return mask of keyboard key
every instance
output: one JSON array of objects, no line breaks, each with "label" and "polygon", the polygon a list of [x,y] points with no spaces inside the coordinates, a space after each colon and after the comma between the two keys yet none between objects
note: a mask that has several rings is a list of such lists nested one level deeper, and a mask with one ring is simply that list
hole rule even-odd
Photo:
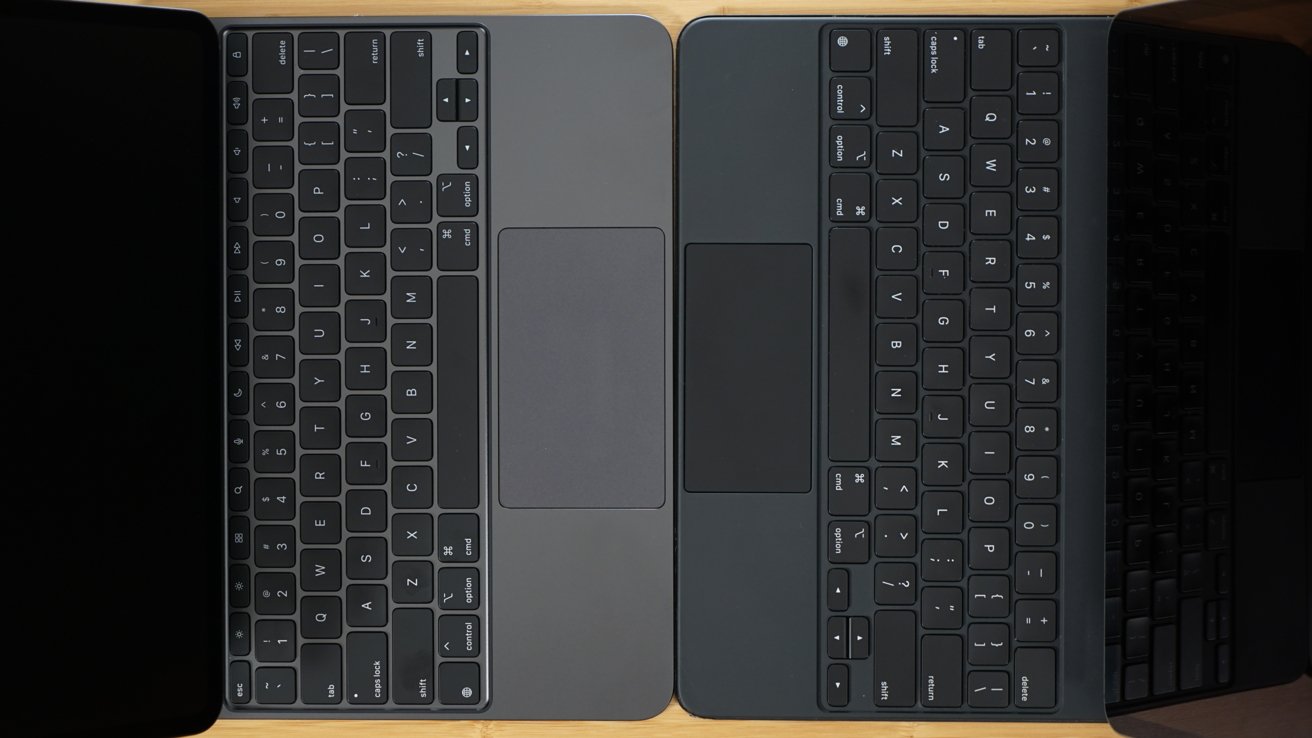
[{"label": "keyboard key", "polygon": [[364,32],[352,32],[345,34],[343,76],[345,103],[352,105],[381,105],[385,99],[386,35],[382,32],[368,31]]},{"label": "keyboard key", "polygon": [[1024,211],[1047,210],[1056,210],[1059,203],[1059,175],[1056,169],[1023,168],[1018,171],[1016,176],[1018,193],[1017,198],[1017,208]]},{"label": "keyboard key", "polygon": [[397,128],[427,128],[433,124],[433,65],[431,57],[434,49],[431,33],[424,31],[396,31],[391,36],[391,101],[392,125]]},{"label": "keyboard key", "polygon": [[339,65],[340,51],[340,40],[338,34],[334,32],[307,32],[299,34],[297,53],[299,67],[304,70],[329,70],[336,69]]},{"label": "keyboard key", "polygon": [[478,617],[473,615],[442,615],[438,620],[438,639],[440,651],[443,658],[473,658],[479,655],[481,648]]},{"label": "keyboard key", "polygon": [[972,97],[970,108],[970,131],[972,137],[986,139],[1002,139],[1010,137],[1013,129],[1012,120],[1012,99],[1008,97],[984,96]]},{"label": "keyboard key", "polygon": [[295,115],[292,100],[283,98],[259,98],[251,105],[252,136],[255,141],[289,141],[293,139]]},{"label": "keyboard key", "polygon": [[961,102],[965,95],[965,34],[957,30],[930,30],[925,32],[924,65],[924,101],[929,102]]},{"label": "keyboard key", "polygon": [[911,126],[917,123],[919,104],[917,72],[919,64],[917,31],[906,29],[902,30],[881,30],[875,34],[876,51],[875,84],[879,92],[876,108],[876,120],[880,126]]},{"label": "keyboard key", "polygon": [[408,180],[394,182],[391,187],[390,206],[392,222],[400,224],[430,223],[433,218],[432,185],[427,181],[413,181]]},{"label": "keyboard key", "polygon": [[[851,174],[834,174],[830,176],[830,219],[839,222],[864,222],[870,220],[870,180],[868,175],[853,173]],[[843,238],[848,238],[861,235],[857,233]],[[868,245],[868,234],[865,241]]]},{"label": "keyboard key", "polygon": [[365,153],[375,153],[384,151],[386,143],[386,116],[382,110],[348,110],[344,116],[345,150],[350,152]]},{"label": "keyboard key", "polygon": [[388,620],[388,597],[386,585],[353,584],[346,589],[346,624],[352,628],[365,627],[381,627],[386,625]]},{"label": "keyboard key", "polygon": [[1060,39],[1059,32],[1054,29],[1023,29],[1018,32],[1017,39],[1017,59],[1020,66],[1025,67],[1038,67],[1055,66],[1060,62]]},{"label": "keyboard key", "polygon": [[967,683],[968,703],[971,708],[996,708],[1007,707],[1009,703],[1008,687],[1009,675],[1005,672],[995,672],[973,671],[969,673]]},{"label": "keyboard key", "polygon": [[865,460],[870,455],[870,275],[869,230],[862,228],[839,228],[831,231],[829,255],[830,290],[829,295],[829,454],[833,460]]},{"label": "keyboard key", "polygon": [[476,175],[468,174],[445,174],[438,177],[437,214],[442,217],[473,217],[479,213],[478,179]]},{"label": "keyboard key", "polygon": [[264,620],[257,621],[254,636],[256,660],[263,662],[291,662],[295,660],[296,650],[295,622],[290,620]]},{"label": "keyboard key", "polygon": [[474,79],[457,79],[456,84],[456,120],[464,122],[471,122],[477,120],[479,116],[479,99],[478,82]]},{"label": "keyboard key", "polygon": [[294,75],[293,44],[292,33],[254,33],[252,47],[252,87],[257,94],[282,94],[292,92]]},{"label": "keyboard key", "polygon": [[440,277],[437,282],[437,405],[446,410],[437,417],[438,478],[437,482],[438,502],[445,509],[476,508],[479,499],[478,446],[478,285],[474,277]]},{"label": "keyboard key", "polygon": [[962,682],[963,660],[961,637],[956,635],[928,635],[921,638],[920,696],[921,704],[927,707],[960,707],[962,703]]},{"label": "keyboard key", "polygon": [[300,669],[302,682],[302,702],[309,704],[337,704],[341,703],[342,665],[341,647],[337,644],[315,643],[303,645],[301,653]]},{"label": "keyboard key", "polygon": [[1007,625],[999,623],[972,623],[968,630],[968,640],[969,646],[968,657],[970,665],[997,666],[1006,666],[1010,659],[1010,640]]},{"label": "keyboard key", "polygon": [[479,543],[479,523],[478,516],[473,514],[443,514],[438,517],[437,534],[438,557],[443,563],[464,562],[475,562],[480,558]]},{"label": "keyboard key", "polygon": [[829,97],[829,116],[835,120],[865,120],[871,118],[871,89],[870,80],[865,77],[838,77],[830,80]]},{"label": "keyboard key", "polygon": [[1045,648],[1017,648],[1014,665],[1016,705],[1023,708],[1053,708],[1056,702],[1056,654],[1054,650]]},{"label": "keyboard key", "polygon": [[227,75],[233,77],[246,76],[248,67],[248,37],[245,33],[229,32],[225,34],[225,66]]},{"label": "keyboard key", "polygon": [[830,31],[829,51],[831,72],[867,72],[871,66],[871,36],[869,30],[851,29],[838,29]]},{"label": "keyboard key", "polygon": [[418,604],[431,603],[433,599],[433,568],[431,562],[423,561],[395,561],[392,566],[392,600],[397,603]]},{"label": "keyboard key", "polygon": [[448,122],[457,121],[457,88],[455,79],[446,78],[438,80],[436,90],[436,116],[439,121]]},{"label": "keyboard key", "polygon": [[304,74],[299,77],[298,88],[298,113],[304,117],[336,117],[340,110],[339,76],[333,74]]},{"label": "keyboard key", "polygon": [[914,604],[917,594],[916,569],[914,564],[898,562],[881,562],[875,566],[875,603],[882,605],[909,605]]},{"label": "keyboard key", "polygon": [[[244,82],[238,81],[229,81],[226,86],[225,107],[227,124],[234,126],[246,125],[248,115],[249,93],[248,85]],[[234,218],[229,218],[233,220],[241,220]]]},{"label": "keyboard key", "polygon": [[827,621],[827,626],[825,639],[827,654],[830,659],[849,659],[848,628],[848,617],[830,617]]},{"label": "keyboard key", "polygon": [[479,64],[478,47],[478,34],[474,31],[459,31],[456,39],[457,71],[461,74],[477,74]]},{"label": "keyboard key", "polygon": [[434,641],[433,612],[427,609],[399,608],[393,611],[392,623],[393,700],[398,704],[432,704],[434,697]]},{"label": "keyboard key", "polygon": [[[363,632],[353,632],[346,636],[346,700],[351,704],[373,705],[386,703],[389,695],[389,669],[387,635],[383,633]],[[386,603],[380,603],[384,608]]]},{"label": "keyboard key", "polygon": [[850,586],[849,571],[845,569],[830,569],[827,576],[826,593],[826,602],[829,610],[838,612],[847,611],[850,601]]},{"label": "keyboard key", "polygon": [[830,524],[827,545],[829,563],[866,563],[870,557],[870,532],[868,524],[863,522],[848,522],[841,521]]},{"label": "keyboard key", "polygon": [[479,159],[478,142],[478,128],[471,126],[463,126],[457,129],[456,148],[457,166],[462,169],[477,169]]},{"label": "keyboard key", "polygon": [[263,667],[255,670],[255,698],[257,703],[264,705],[281,705],[292,704],[296,699],[296,678],[295,669],[288,667]]},{"label": "keyboard key", "polygon": [[916,625],[914,613],[907,611],[879,610],[874,613],[873,623],[872,646],[875,686],[875,704],[880,707],[909,707],[915,705],[917,692],[916,681]]},{"label": "keyboard key", "polygon": [[1018,98],[1017,103],[1017,110],[1021,115],[1044,114],[1055,114],[1059,108],[1059,87],[1058,74],[1051,72],[1022,72],[1017,77]]},{"label": "keyboard key", "polygon": [[828,504],[829,514],[837,516],[853,516],[862,517],[869,513],[870,506],[869,483],[869,471],[863,467],[836,467],[830,469],[829,475],[830,481]]},{"label": "keyboard key", "polygon": [[249,662],[243,661],[236,661],[229,664],[228,672],[229,676],[228,697],[230,702],[235,705],[248,704],[251,698],[251,672]]},{"label": "keyboard key", "polygon": [[437,604],[444,610],[473,610],[479,607],[480,595],[478,570],[470,568],[442,568],[438,570],[437,583]]},{"label": "keyboard key", "polygon": [[959,150],[964,147],[965,135],[965,112],[958,108],[932,108],[924,111],[924,121],[922,127],[922,135],[925,149],[930,151]]},{"label": "keyboard key", "polygon": [[472,705],[479,703],[481,691],[479,664],[466,662],[443,662],[439,667],[439,698],[443,705]]},{"label": "keyboard key", "polygon": [[443,222],[438,224],[437,263],[438,268],[443,271],[472,271],[478,269],[480,249],[477,224],[472,222]]},{"label": "keyboard key", "polygon": [[971,88],[977,90],[1009,90],[1012,85],[1012,48],[1010,31],[1004,29],[972,30],[970,38],[971,62]]}]

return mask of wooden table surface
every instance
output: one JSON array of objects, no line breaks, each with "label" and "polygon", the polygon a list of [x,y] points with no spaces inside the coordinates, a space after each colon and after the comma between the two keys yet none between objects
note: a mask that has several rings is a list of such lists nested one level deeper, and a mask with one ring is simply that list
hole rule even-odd
[{"label": "wooden table surface", "polygon": [[[726,737],[788,738],[862,736],[913,738],[1082,738],[1117,735],[1107,724],[1031,723],[859,722],[728,721],[705,720],[689,716],[673,698],[668,708],[654,719],[635,722],[507,721],[394,721],[220,720],[205,736],[215,738],[307,738],[311,736],[440,736],[444,738],[564,738],[568,736],[619,736],[623,738]],[[725,0],[408,0],[146,0],[140,4],[191,8],[215,17],[393,15],[611,13],[634,13],[652,16],[664,24],[674,39],[687,22],[705,15],[824,14],[828,15],[963,14],[1078,14],[1110,15],[1126,7],[1147,4],[1149,0],[866,0]],[[1306,682],[1288,697],[1312,704]]]}]

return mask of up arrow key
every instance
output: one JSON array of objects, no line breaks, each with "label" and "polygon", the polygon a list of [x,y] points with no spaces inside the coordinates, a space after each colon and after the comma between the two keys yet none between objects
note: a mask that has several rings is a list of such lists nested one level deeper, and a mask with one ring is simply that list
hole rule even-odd
[{"label": "up arrow key", "polygon": [[849,606],[848,594],[849,582],[849,575],[846,569],[835,568],[828,571],[827,594],[827,606],[829,610],[836,612],[846,611]]},{"label": "up arrow key", "polygon": [[476,74],[478,67],[477,53],[478,49],[478,34],[474,31],[462,31],[457,34],[457,49],[458,53],[457,64],[457,71],[461,74]]}]

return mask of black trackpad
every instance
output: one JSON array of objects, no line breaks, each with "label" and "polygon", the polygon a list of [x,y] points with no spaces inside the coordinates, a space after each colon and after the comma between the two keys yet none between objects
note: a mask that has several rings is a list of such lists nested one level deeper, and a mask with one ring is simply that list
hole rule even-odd
[{"label": "black trackpad", "polygon": [[809,492],[812,486],[812,414],[813,316],[812,251],[809,245],[692,244],[685,251],[684,354],[684,488],[690,492]]}]

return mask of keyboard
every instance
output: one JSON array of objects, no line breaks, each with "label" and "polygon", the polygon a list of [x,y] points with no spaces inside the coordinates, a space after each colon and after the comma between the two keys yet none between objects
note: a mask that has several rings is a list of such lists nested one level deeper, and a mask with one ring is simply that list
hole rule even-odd
[{"label": "keyboard", "polygon": [[1233,678],[1231,462],[1226,428],[1232,427],[1230,381],[1223,299],[1233,246],[1230,191],[1235,57],[1229,44],[1186,41],[1187,36],[1147,27],[1131,34],[1119,29],[1111,44],[1109,214],[1106,614],[1106,696],[1112,710],[1225,687]]},{"label": "keyboard", "polygon": [[484,287],[481,239],[486,238],[486,31],[476,27],[298,27],[292,30],[239,26],[224,32],[227,185],[226,189],[228,486],[228,705],[234,709],[475,710],[487,704],[487,521],[482,471]]},{"label": "keyboard", "polygon": [[822,531],[818,703],[832,712],[1053,712],[1060,704],[1062,519],[1061,432],[1062,32],[1054,27],[956,26],[842,23],[822,29],[824,193],[821,308],[822,473],[819,518]]}]

